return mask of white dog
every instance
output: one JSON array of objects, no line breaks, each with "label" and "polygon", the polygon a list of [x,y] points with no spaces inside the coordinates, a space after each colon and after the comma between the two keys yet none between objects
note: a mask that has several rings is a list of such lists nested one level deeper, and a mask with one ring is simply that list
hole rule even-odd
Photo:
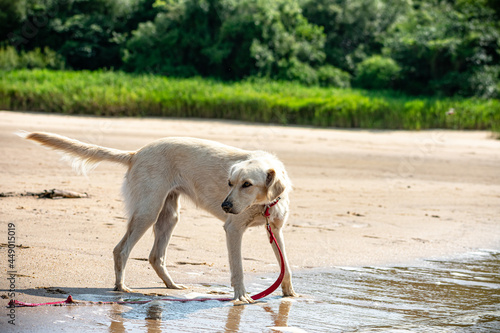
[{"label": "white dog", "polygon": [[[113,251],[116,278],[115,291],[132,292],[124,283],[124,272],[127,260],[132,249],[149,227],[154,226],[155,242],[149,257],[149,262],[168,288],[181,289],[186,287],[174,283],[166,268],[166,250],[175,226],[179,219],[180,209],[179,198],[181,194],[187,196],[198,206],[224,221],[231,273],[231,282],[234,289],[234,299],[244,302],[252,302],[244,287],[241,249],[242,235],[248,227],[262,225],[266,223],[263,213],[267,206],[279,200],[269,211],[271,228],[284,255],[285,275],[281,286],[284,296],[296,296],[291,281],[291,271],[286,255],[282,230],[289,213],[289,201],[288,194],[291,190],[291,184],[283,165],[274,155],[261,151],[246,151],[211,141],[192,138],[167,138],[153,142],[136,151],[122,151],[89,144],[54,134],[37,132],[22,134],[24,138],[35,141],[43,145],[63,152],[69,155],[84,168],[102,161],[121,163],[128,167],[123,186],[123,193],[129,216],[127,231]],[[275,253],[280,263],[278,250],[273,246]]]}]

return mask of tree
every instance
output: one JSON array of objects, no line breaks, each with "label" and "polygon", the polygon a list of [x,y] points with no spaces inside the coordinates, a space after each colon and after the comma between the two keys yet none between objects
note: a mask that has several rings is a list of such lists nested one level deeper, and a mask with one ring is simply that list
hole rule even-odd
[{"label": "tree", "polygon": [[287,0],[268,1],[258,0],[187,0],[183,1],[172,1],[164,4],[164,12],[160,13],[153,22],[140,24],[127,44],[125,60],[127,70],[145,71],[177,76],[187,76],[198,75],[219,77],[225,79],[239,79],[252,75],[256,75],[281,79],[294,79],[310,84],[317,83],[317,78],[314,67],[319,66],[324,60],[323,46],[325,41],[322,29],[309,23],[302,15],[297,1]]},{"label": "tree", "polygon": [[454,4],[446,1],[419,1],[414,9],[401,21],[393,26],[384,39],[384,53],[396,60],[402,69],[400,87],[409,92],[417,94],[433,94],[452,95],[456,94],[467,95],[476,95],[486,97],[495,97],[498,93],[498,80],[500,57],[499,49],[500,41],[500,30],[494,11],[484,5],[479,1],[458,1]]},{"label": "tree", "polygon": [[19,29],[26,16],[26,12],[25,7],[26,5],[25,0],[0,0],[0,42],[8,39],[11,34],[17,29]]},{"label": "tree", "polygon": [[405,15],[410,8],[410,2],[405,0],[311,0],[305,3],[303,7],[305,17],[312,23],[323,27],[326,35],[325,51],[326,55],[326,62],[351,73],[355,72],[356,64],[370,56],[381,52],[382,44],[381,37],[393,23]]},{"label": "tree", "polygon": [[128,1],[112,0],[26,0],[26,18],[21,28],[14,30],[16,39],[14,43],[18,48],[29,51],[38,48],[48,47],[64,57],[67,64],[74,69],[116,68],[121,66],[121,45],[127,38],[126,23],[132,10],[133,0]]},{"label": "tree", "polygon": [[216,34],[220,29],[221,21],[215,8],[220,4],[216,1],[196,0],[180,1],[162,3],[163,10],[158,14],[153,22],[140,23],[138,29],[132,32],[132,36],[126,46],[124,61],[126,70],[140,72],[149,72],[172,76],[178,76],[209,75],[213,70],[206,54],[215,42]]}]

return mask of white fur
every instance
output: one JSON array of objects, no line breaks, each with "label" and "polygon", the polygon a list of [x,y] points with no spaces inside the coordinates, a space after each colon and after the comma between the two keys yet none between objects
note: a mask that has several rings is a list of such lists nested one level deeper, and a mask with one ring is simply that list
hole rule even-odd
[{"label": "white fur", "polygon": [[[115,291],[132,291],[124,284],[124,270],[131,250],[148,228],[154,226],[155,240],[149,259],[152,266],[168,288],[184,288],[184,286],[174,283],[166,268],[166,250],[180,213],[179,195],[187,196],[198,206],[224,221],[231,273],[231,281],[234,288],[234,299],[244,302],[252,302],[244,287],[241,248],[242,234],[249,226],[264,225],[266,220],[262,215],[266,205],[280,196],[281,200],[270,209],[271,228],[284,255],[285,275],[282,285],[283,295],[288,296],[295,296],[292,285],[290,267],[286,256],[282,228],[288,218],[289,194],[292,186],[282,163],[273,155],[260,151],[247,151],[210,141],[191,138],[167,138],[153,142],[134,152],[121,151],[89,144],[50,133],[21,133],[22,137],[67,154],[84,166],[94,165],[103,160],[127,165],[128,169],[122,189],[129,218],[127,230],[123,238],[114,249],[115,271],[116,276]],[[277,249],[273,246],[278,262],[280,261]],[[220,206],[225,203],[225,210]]]}]

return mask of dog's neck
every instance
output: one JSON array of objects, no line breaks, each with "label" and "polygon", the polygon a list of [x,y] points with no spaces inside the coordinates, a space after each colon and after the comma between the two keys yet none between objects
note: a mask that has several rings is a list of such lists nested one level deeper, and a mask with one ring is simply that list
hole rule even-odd
[{"label": "dog's neck", "polygon": [[269,204],[264,205],[263,211],[263,215],[271,220],[271,221],[277,218],[281,220],[284,219],[288,212],[288,206],[289,200],[287,194],[283,193],[277,198]]},{"label": "dog's neck", "polygon": [[279,195],[275,200],[270,203],[265,205],[264,216],[268,217],[272,214],[269,211],[270,209],[278,203],[281,198]]}]

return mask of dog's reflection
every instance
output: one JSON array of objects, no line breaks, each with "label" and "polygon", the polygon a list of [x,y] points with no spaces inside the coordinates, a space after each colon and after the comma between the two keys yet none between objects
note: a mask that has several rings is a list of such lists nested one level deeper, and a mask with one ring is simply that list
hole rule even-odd
[{"label": "dog's reflection", "polygon": [[[162,315],[164,308],[159,304],[152,303],[148,305],[144,325],[146,329],[145,331],[149,333],[162,333]],[[114,313],[109,317],[113,318],[108,330],[111,333],[124,333],[130,330],[126,328],[125,319],[117,314],[117,312],[112,312]],[[122,320],[115,320],[119,318]]]},{"label": "dog's reflection", "polygon": [[163,308],[161,305],[157,304],[152,304],[147,310],[146,323],[145,325],[148,333],[151,333],[162,332],[161,326],[162,320],[162,316]]},{"label": "dog's reflection", "polygon": [[147,313],[146,320],[155,321],[161,321],[162,317],[162,313],[163,309],[161,306],[162,305],[154,304],[153,304],[148,308]]},{"label": "dog's reflection", "polygon": [[[268,313],[270,313],[274,324],[273,326],[280,327],[287,326],[288,317],[293,301],[286,299],[281,301],[277,312],[274,311],[269,304],[265,304],[261,307]],[[245,310],[246,306],[255,306],[253,305],[235,305],[229,309],[225,329],[225,333],[234,332],[239,332],[242,315]]]},{"label": "dog's reflection", "polygon": [[[245,311],[249,306],[260,306],[266,312],[270,314],[272,321],[272,325],[265,325],[267,326],[286,327],[287,325],[289,314],[293,303],[294,302],[288,299],[283,299],[280,303],[277,312],[272,306],[267,303],[260,303],[249,305],[238,305],[230,306],[228,310],[225,328],[224,332],[239,332],[240,330],[244,330],[244,327],[240,327],[242,318]],[[162,332],[162,325],[165,329],[165,321],[162,321],[162,315],[164,308],[159,304],[149,304],[147,310],[144,325],[147,333],[157,333]],[[122,333],[127,332],[127,326],[123,317],[117,315],[116,308],[112,316],[109,317],[113,318],[108,330],[111,333]],[[116,319],[121,318],[121,320]]]},{"label": "dog's reflection", "polygon": [[264,310],[269,313],[271,313],[274,322],[274,326],[278,327],[282,327],[287,326],[287,323],[290,310],[293,302],[285,299],[286,300],[282,300],[279,306],[278,313],[274,312],[269,305],[264,306]]}]

